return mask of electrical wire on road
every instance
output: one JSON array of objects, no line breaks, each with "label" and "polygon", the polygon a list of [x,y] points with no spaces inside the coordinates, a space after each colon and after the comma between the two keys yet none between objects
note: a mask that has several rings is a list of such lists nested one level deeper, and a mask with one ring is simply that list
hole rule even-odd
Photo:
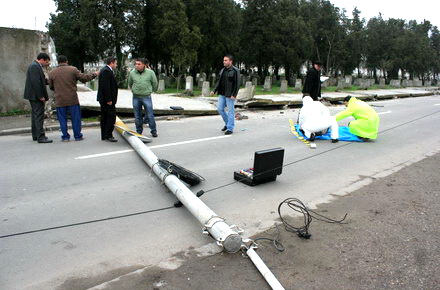
[{"label": "electrical wire on road", "polygon": [[[70,227],[78,226],[88,224],[129,217],[139,215],[162,211],[175,208],[174,206],[167,207],[150,210],[116,216],[99,219],[92,220],[64,225],[45,228],[34,230],[27,231],[4,235],[0,236],[0,239],[35,233],[53,230]],[[267,173],[273,170],[286,167],[328,153],[353,144],[354,143],[346,143],[323,151],[300,159],[287,163],[277,168],[265,172],[259,173],[262,174]],[[392,130],[417,121],[431,116],[436,114],[440,112],[440,111],[435,111],[435,112],[428,114],[422,116],[405,122],[381,131],[378,133],[382,134]],[[199,197],[202,194],[215,191],[219,189],[227,187],[240,182],[240,180],[235,180],[235,181],[206,190],[200,190],[198,193]]]},{"label": "electrical wire on road", "polygon": [[117,219],[146,214],[149,213],[162,211],[175,208],[174,206],[170,206],[168,207],[160,208],[156,209],[138,212],[122,215],[98,219],[75,223],[52,227],[35,230],[28,231],[11,234],[5,235],[0,236],[0,239],[17,236],[47,231],[76,226],[101,222]]}]

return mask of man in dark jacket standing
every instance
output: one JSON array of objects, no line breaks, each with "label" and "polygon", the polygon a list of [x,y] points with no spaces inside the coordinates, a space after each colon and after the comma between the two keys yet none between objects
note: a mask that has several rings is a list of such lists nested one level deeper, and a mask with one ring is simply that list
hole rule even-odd
[{"label": "man in dark jacket standing", "polygon": [[68,133],[67,120],[67,112],[69,111],[71,116],[72,126],[75,140],[79,141],[83,140],[83,135],[81,132],[81,111],[77,91],[77,82],[78,80],[84,83],[93,79],[99,74],[96,73],[84,74],[79,71],[76,67],[68,65],[67,56],[59,55],[57,59],[59,66],[49,73],[49,87],[54,90],[55,102],[57,109],[57,115],[62,133],[62,137],[61,138],[63,142],[68,142],[70,139],[70,134]]},{"label": "man in dark jacket standing", "polygon": [[[235,101],[239,90],[240,84],[240,74],[238,69],[233,64],[233,59],[232,55],[226,55],[223,59],[224,68],[220,71],[218,80],[214,90],[211,94],[217,93],[219,96],[217,107],[219,113],[223,119],[225,124],[221,131],[225,131],[225,135],[229,135],[232,134],[235,126]],[[227,107],[227,112],[224,111]]]},{"label": "man in dark jacket standing", "polygon": [[52,141],[45,136],[44,126],[44,112],[45,102],[49,100],[46,86],[47,82],[42,67],[50,65],[50,57],[45,53],[39,53],[36,60],[28,67],[24,93],[24,99],[29,100],[32,109],[31,116],[32,136],[34,141],[38,141],[38,143],[51,143]]},{"label": "man in dark jacket standing", "polygon": [[114,71],[117,66],[117,61],[115,57],[109,57],[105,59],[106,66],[102,68],[99,74],[99,83],[98,87],[97,100],[99,101],[101,110],[101,117],[100,121],[101,129],[101,138],[103,141],[116,142],[118,141],[113,136],[114,125],[116,120],[116,111],[115,107],[117,100],[118,90],[118,86],[114,75]]},{"label": "man in dark jacket standing", "polygon": [[318,101],[318,98],[321,98],[321,84],[320,77],[322,65],[323,64],[319,61],[314,61],[313,64],[312,68],[310,68],[307,72],[307,73],[304,85],[302,92],[304,96],[310,96],[313,100],[314,101]]}]

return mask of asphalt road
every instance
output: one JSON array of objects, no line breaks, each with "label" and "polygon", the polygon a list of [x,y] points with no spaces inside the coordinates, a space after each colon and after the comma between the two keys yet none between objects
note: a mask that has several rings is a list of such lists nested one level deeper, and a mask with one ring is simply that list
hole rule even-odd
[{"label": "asphalt road", "polygon": [[[327,201],[334,195],[342,195],[372,181],[370,177],[391,172],[400,166],[405,166],[439,150],[440,136],[437,132],[440,119],[440,98],[433,96],[376,102],[381,121],[379,140],[369,143],[317,142],[318,148],[313,150],[308,148],[290,133],[288,118],[296,119],[298,110],[246,112],[250,119],[238,121],[235,133],[227,138],[219,131],[222,126],[219,116],[203,117],[158,122],[158,137],[149,145],[158,156],[172,161],[197,172],[205,177],[207,181],[193,190],[208,189],[233,181],[232,176],[234,170],[252,166],[254,151],[282,146],[285,150],[284,164],[293,163],[283,169],[283,173],[275,182],[251,188],[238,183],[205,194],[202,198],[206,204],[230,223],[244,228],[247,237],[270,227],[277,216],[276,209],[279,202],[288,197],[296,197],[311,205]],[[34,144],[29,136],[5,136],[0,138],[0,145],[2,149],[0,175],[0,236],[115,216],[170,207],[175,200],[122,138],[115,144],[99,141],[99,128],[84,129],[85,140],[81,142],[42,144]],[[201,235],[201,225],[183,208],[173,208],[124,218],[4,238],[0,238],[0,283],[3,289],[53,289],[75,283],[85,289],[132,271],[162,262],[161,266],[171,268],[180,262],[177,253],[191,249],[207,254],[216,250],[209,237]],[[48,133],[49,137],[58,140],[59,133]],[[333,114],[344,108],[332,107]]]}]

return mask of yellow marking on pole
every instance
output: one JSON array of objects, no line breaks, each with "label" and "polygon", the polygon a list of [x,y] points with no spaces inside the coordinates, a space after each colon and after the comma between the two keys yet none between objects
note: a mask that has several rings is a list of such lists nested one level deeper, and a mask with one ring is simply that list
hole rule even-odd
[{"label": "yellow marking on pole", "polygon": [[310,142],[304,138],[305,137],[300,136],[295,127],[294,121],[291,119],[289,119],[289,123],[290,123],[291,130],[293,134],[294,135],[307,146],[311,147],[310,146]]},{"label": "yellow marking on pole", "polygon": [[133,135],[137,137],[143,141],[144,142],[149,142],[153,141],[151,139],[136,132],[128,128],[128,126],[117,116],[116,118],[115,127],[118,132],[122,135],[125,132],[131,135]]}]

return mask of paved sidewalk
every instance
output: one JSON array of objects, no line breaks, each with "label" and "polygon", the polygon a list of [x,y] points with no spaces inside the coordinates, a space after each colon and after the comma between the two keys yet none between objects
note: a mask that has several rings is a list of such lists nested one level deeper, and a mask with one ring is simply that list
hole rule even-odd
[{"label": "paved sidewalk", "polygon": [[[440,166],[440,154],[438,153],[386,177],[376,179],[369,185],[327,204],[319,205],[317,212],[336,218],[348,213],[347,225],[335,225],[313,221],[310,230],[313,237],[309,240],[304,240],[291,233],[281,230],[281,239],[286,249],[284,253],[277,252],[268,242],[261,242],[258,253],[286,289],[372,289],[440,289]],[[58,290],[84,289],[119,290],[161,289],[166,290],[221,289],[271,289],[250,261],[239,254],[219,254],[207,257],[198,257],[195,253],[188,255],[182,254],[174,257],[185,261],[181,267],[176,270],[166,270],[155,267],[151,267],[128,274],[106,283],[100,282],[97,287],[90,288],[90,282],[79,279],[67,281]],[[259,236],[272,236],[270,231]],[[276,212],[277,204],[273,205]],[[299,225],[302,219],[297,219]]]}]

